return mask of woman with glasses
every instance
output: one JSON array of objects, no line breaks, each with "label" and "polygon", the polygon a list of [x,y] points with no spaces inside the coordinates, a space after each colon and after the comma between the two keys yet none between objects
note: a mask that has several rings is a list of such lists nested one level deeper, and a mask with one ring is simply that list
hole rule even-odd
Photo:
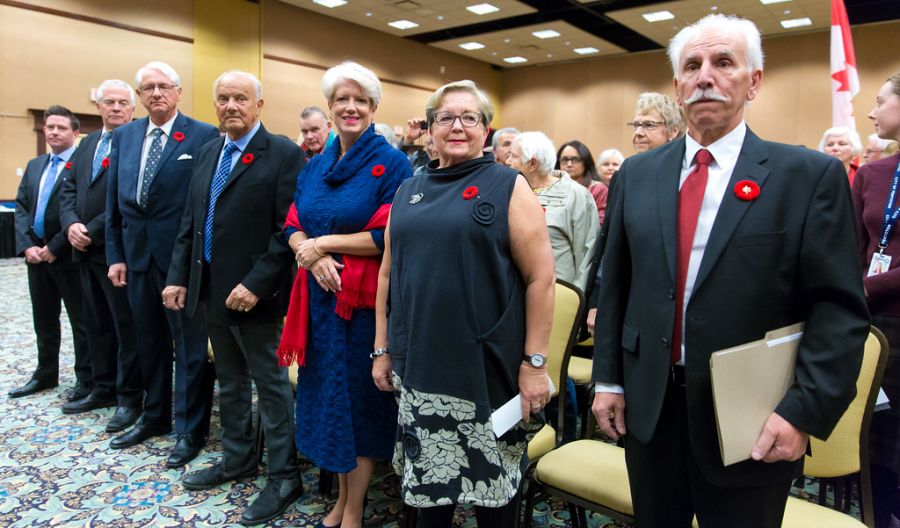
[{"label": "woman with glasses", "polygon": [[[479,527],[515,526],[529,430],[540,427],[534,417],[549,400],[550,388],[545,366],[553,311],[554,261],[542,208],[524,177],[481,153],[494,109],[489,99],[471,80],[446,84],[429,97],[426,107],[427,124],[437,154],[424,175],[405,181],[396,194],[386,235],[386,247],[378,284],[375,356],[372,372],[379,389],[398,392],[401,418],[394,466],[402,478],[402,497],[405,503],[418,508],[418,526],[432,528],[451,527],[455,504],[474,504]],[[525,418],[506,432],[494,433],[492,413],[518,394],[522,397],[519,410]]]},{"label": "woman with glasses", "polygon": [[599,220],[602,225],[605,214],[608,192],[608,187],[601,182],[592,154],[585,144],[577,140],[573,140],[563,144],[557,153],[557,161],[554,169],[565,171],[571,179],[588,189],[593,197],[598,211]]},{"label": "woman with glasses", "polygon": [[636,153],[645,152],[664,144],[682,135],[685,129],[684,120],[680,110],[670,98],[662,94],[651,92],[645,92],[638,97],[634,120],[625,124],[633,130],[632,144]]},{"label": "woman with glasses", "polygon": [[339,496],[333,509],[319,522],[318,527],[361,527],[366,490],[377,459],[390,459],[396,427],[396,404],[392,395],[379,391],[372,382],[370,353],[375,331],[374,301],[389,206],[400,183],[412,175],[406,156],[374,132],[373,117],[382,95],[381,84],[373,72],[355,63],[347,62],[327,70],[321,84],[338,138],[308,162],[299,176],[293,206],[285,223],[290,245],[302,270],[297,274],[279,353],[280,364],[287,366],[295,359],[300,367],[296,409],[296,442],[298,450],[321,468],[338,474]]}]

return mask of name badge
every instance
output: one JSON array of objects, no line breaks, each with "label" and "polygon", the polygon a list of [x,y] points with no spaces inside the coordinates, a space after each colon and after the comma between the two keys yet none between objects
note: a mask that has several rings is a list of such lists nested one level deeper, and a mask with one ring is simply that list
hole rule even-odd
[{"label": "name badge", "polygon": [[867,276],[871,277],[878,274],[883,273],[889,270],[891,260],[891,256],[878,252],[873,254],[868,271]]}]

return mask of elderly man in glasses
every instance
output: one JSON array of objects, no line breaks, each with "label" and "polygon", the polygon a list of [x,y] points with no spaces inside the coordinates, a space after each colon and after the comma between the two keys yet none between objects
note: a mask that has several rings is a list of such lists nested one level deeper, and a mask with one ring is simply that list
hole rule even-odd
[{"label": "elderly man in glasses", "polygon": [[683,135],[685,128],[684,121],[680,110],[668,96],[654,92],[645,92],[640,95],[637,101],[634,120],[625,124],[633,129],[632,142],[636,153],[648,151]]}]

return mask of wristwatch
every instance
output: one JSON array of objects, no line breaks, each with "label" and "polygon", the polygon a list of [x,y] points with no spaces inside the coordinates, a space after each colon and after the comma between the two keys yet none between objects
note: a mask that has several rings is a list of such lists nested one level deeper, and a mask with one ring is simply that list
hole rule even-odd
[{"label": "wristwatch", "polygon": [[376,348],[373,352],[369,354],[369,357],[374,360],[376,357],[384,355],[389,353],[389,348],[386,346],[382,348]]},{"label": "wristwatch", "polygon": [[546,366],[547,360],[546,356],[541,354],[535,354],[531,355],[524,355],[524,361],[530,364],[532,367],[539,368]]}]

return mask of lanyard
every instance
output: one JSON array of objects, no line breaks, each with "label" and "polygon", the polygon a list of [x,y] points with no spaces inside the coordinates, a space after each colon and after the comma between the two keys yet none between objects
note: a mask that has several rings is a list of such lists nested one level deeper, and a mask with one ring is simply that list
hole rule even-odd
[{"label": "lanyard", "polygon": [[882,234],[879,243],[879,252],[882,253],[888,244],[891,232],[900,215],[900,207],[894,207],[898,186],[900,183],[900,163],[898,165],[893,178],[891,189],[885,209],[884,216]]}]

